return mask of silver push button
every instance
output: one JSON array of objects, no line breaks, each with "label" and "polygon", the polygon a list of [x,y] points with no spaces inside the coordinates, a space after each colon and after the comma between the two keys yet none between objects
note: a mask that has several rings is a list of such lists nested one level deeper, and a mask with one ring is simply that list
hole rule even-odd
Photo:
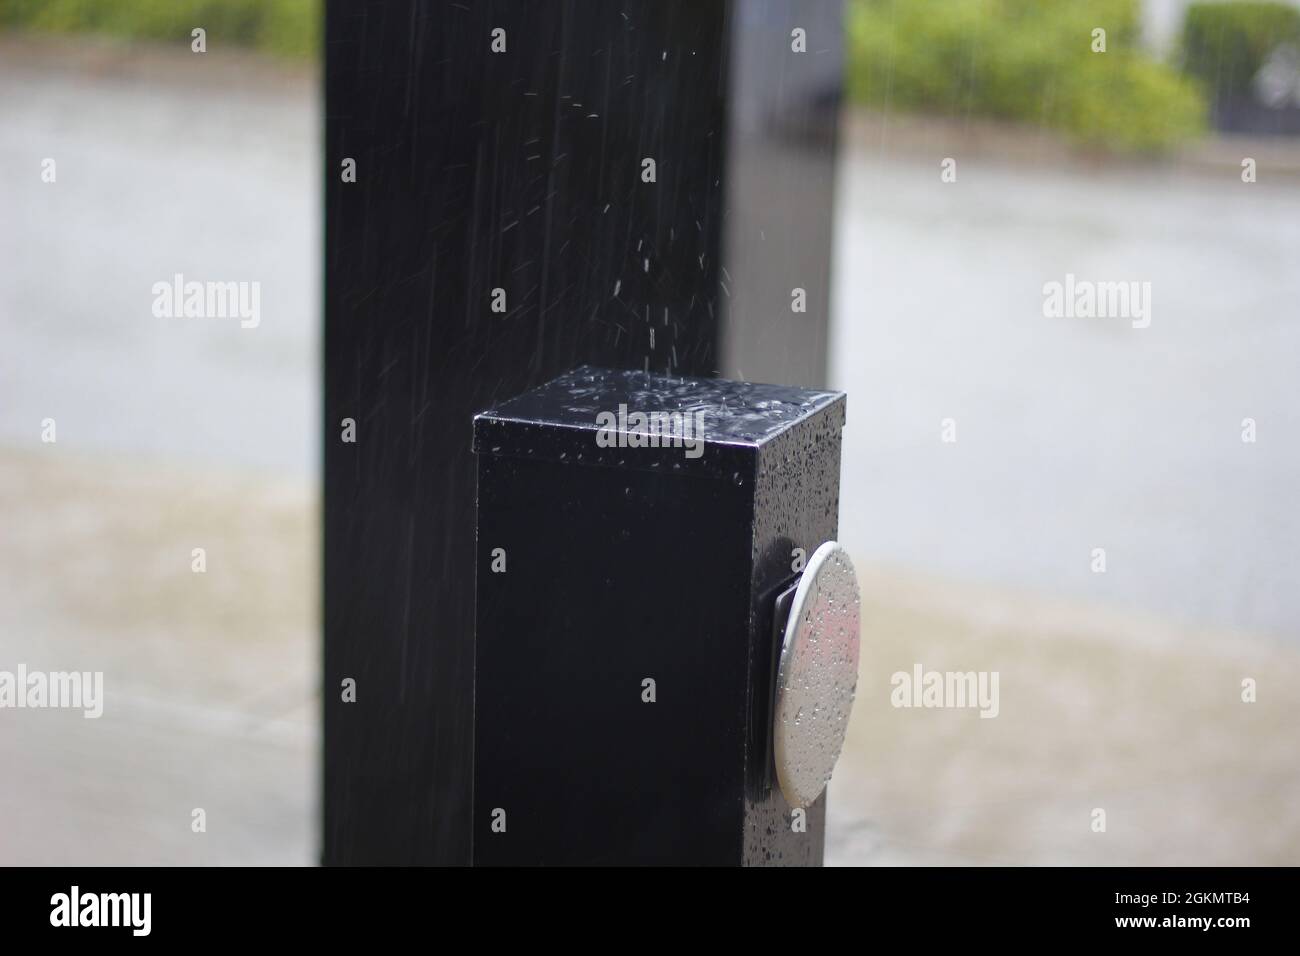
[{"label": "silver push button", "polygon": [[797,586],[784,633],[779,660],[776,685],[773,751],[778,784],[790,805],[805,808],[823,792],[841,752],[854,699],[858,669],[860,634],[860,595],[854,567],[845,550],[836,542],[825,542],[814,552]]}]

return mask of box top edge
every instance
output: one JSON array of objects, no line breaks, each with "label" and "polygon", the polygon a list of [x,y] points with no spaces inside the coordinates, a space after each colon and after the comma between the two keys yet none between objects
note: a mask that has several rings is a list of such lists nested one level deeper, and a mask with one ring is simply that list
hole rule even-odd
[{"label": "box top edge", "polygon": [[847,400],[843,391],[657,375],[637,371],[615,370],[583,365],[511,399],[484,410],[474,416],[475,451],[485,433],[517,428],[550,427],[620,436],[645,432],[681,435],[702,440],[705,444],[757,448]]}]

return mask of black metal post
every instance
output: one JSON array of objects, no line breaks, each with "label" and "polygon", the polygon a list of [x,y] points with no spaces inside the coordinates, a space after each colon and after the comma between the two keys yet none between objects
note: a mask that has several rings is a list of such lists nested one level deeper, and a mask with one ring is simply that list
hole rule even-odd
[{"label": "black metal post", "polygon": [[[328,863],[469,863],[471,833],[474,469],[468,424],[472,413],[582,363],[705,376],[718,373],[725,212],[728,206],[764,202],[762,193],[733,179],[728,161],[729,105],[735,97],[731,56],[746,44],[766,44],[772,58],[793,57],[787,30],[747,31],[732,2],[641,0],[608,3],[331,0],[327,7],[325,80],[324,695],[323,859]],[[793,316],[786,293],[768,311],[729,315],[729,334],[743,341],[748,321],[808,323],[808,340],[789,354],[813,357],[824,338],[825,312]],[[770,17],[797,19],[787,1],[764,6]],[[817,231],[822,261],[829,261],[829,222]],[[816,48],[838,45],[839,37],[816,36]],[[784,67],[798,72],[810,55]]]},{"label": "black metal post", "polygon": [[475,864],[581,864],[820,865],[824,841],[824,795],[807,807],[792,808],[775,785],[771,767],[772,683],[779,639],[772,622],[777,595],[797,576],[800,559],[837,534],[840,435],[845,407],[843,394],[717,380],[691,380],[582,368],[480,415],[474,423],[479,458],[474,855]]}]

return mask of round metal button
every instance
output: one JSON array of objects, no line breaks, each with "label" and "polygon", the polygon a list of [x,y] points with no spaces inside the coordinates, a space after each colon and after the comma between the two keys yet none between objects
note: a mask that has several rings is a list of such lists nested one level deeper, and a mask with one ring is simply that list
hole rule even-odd
[{"label": "round metal button", "polygon": [[840,755],[855,694],[859,657],[860,629],[860,596],[854,567],[845,550],[836,542],[825,542],[814,552],[797,586],[785,631],[778,666],[774,721],[774,755],[778,784],[790,805],[805,808],[822,793]]}]

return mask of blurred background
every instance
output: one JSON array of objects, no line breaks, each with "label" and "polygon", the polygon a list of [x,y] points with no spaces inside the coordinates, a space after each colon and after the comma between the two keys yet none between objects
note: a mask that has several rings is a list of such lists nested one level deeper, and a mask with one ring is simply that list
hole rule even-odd
[{"label": "blurred background", "polygon": [[[307,863],[316,857],[319,724],[318,522],[321,271],[319,8],[314,2],[0,2],[0,298],[0,669],[102,670],[108,699],[98,721],[72,710],[0,711],[0,864]],[[190,279],[260,281],[261,323],[244,330],[237,320],[155,318],[152,285],[179,273]],[[191,53],[193,25],[207,29],[208,53]],[[42,420],[54,419],[56,443],[42,442]],[[191,831],[195,808],[206,811],[206,833]],[[206,572],[193,572],[193,549],[205,549]],[[55,159],[53,184],[39,175],[45,158]]]},{"label": "blurred background", "polygon": [[[863,661],[853,725],[830,791],[827,863],[1300,864],[1300,758],[1294,702],[1300,689],[1299,412],[1295,398],[1300,346],[1300,4],[1161,0],[847,0],[845,102],[840,118],[829,383],[848,392],[840,535],[857,561],[864,588]],[[103,670],[112,697],[98,722],[71,711],[5,711],[0,717],[0,863],[312,863],[318,854],[321,8],[311,1],[0,1],[0,389],[0,668]],[[263,321],[253,335],[232,322],[155,319],[151,284],[179,272],[196,278],[260,280]],[[1000,716],[891,708],[889,675],[925,669],[1000,673]],[[1151,321],[1044,317],[1043,286],[1066,278],[1151,282]],[[189,29],[196,23],[222,41],[193,57]],[[1258,681],[1257,702],[1241,701],[1244,678]],[[1093,832],[1093,808],[1106,809],[1107,832]],[[207,833],[190,829],[197,807],[206,810]],[[205,549],[206,572],[193,572],[193,548]]]}]

